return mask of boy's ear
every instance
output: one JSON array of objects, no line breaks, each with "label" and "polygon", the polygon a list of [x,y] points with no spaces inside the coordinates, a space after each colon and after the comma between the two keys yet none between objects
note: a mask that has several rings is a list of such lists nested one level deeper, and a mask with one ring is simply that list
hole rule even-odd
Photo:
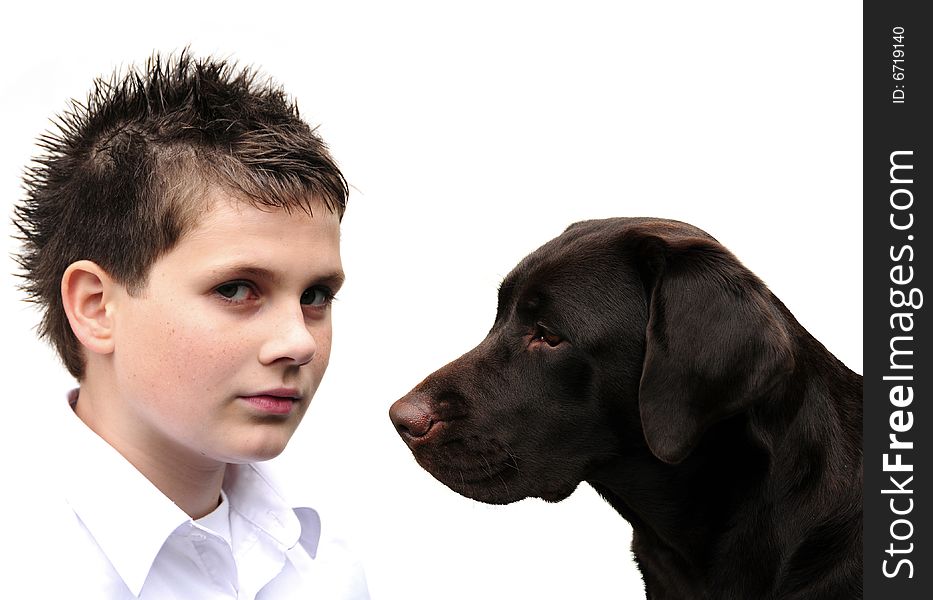
[{"label": "boy's ear", "polygon": [[112,320],[108,304],[113,295],[116,284],[107,272],[93,261],[82,260],[70,264],[64,272],[61,283],[61,293],[64,310],[74,333],[79,342],[90,351],[99,354],[110,354],[113,350]]}]

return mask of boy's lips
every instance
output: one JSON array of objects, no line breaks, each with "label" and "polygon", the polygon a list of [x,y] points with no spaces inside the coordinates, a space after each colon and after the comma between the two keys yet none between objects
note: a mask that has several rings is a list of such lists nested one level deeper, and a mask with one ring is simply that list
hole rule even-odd
[{"label": "boy's lips", "polygon": [[286,415],[291,413],[297,403],[301,401],[302,397],[301,393],[297,390],[293,388],[275,388],[241,396],[239,397],[255,409],[265,414]]}]

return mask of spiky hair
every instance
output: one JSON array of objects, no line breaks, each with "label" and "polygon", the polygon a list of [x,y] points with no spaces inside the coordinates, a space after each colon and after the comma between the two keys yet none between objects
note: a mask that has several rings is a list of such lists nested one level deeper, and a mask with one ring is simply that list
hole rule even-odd
[{"label": "spiky hair", "polygon": [[319,135],[300,118],[296,105],[282,89],[252,70],[220,59],[194,59],[187,50],[164,59],[155,53],[141,70],[133,67],[95,82],[86,102],[72,101],[70,109],[56,119],[57,131],[46,133],[38,139],[42,152],[27,168],[25,179],[26,199],[14,209],[14,221],[21,234],[22,249],[17,258],[28,299],[41,305],[44,311],[38,332],[53,343],[69,371],[79,379],[83,376],[84,357],[63,311],[60,288],[62,276],[69,264],[82,259],[94,261],[131,292],[144,285],[152,263],[180,240],[205,209],[205,190],[217,185],[236,197],[257,206],[310,212],[320,206],[342,217],[348,197],[348,184]]}]

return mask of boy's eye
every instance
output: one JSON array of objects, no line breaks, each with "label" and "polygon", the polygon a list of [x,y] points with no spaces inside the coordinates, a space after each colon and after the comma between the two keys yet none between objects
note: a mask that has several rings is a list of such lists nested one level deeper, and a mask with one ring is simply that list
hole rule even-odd
[{"label": "boy's eye", "polygon": [[214,291],[227,300],[234,302],[238,302],[247,300],[253,294],[253,290],[248,284],[240,282],[230,282],[218,286]]},{"label": "boy's eye", "polygon": [[333,298],[333,294],[328,289],[316,287],[305,290],[302,295],[300,301],[302,305],[317,307],[324,306],[330,302]]}]

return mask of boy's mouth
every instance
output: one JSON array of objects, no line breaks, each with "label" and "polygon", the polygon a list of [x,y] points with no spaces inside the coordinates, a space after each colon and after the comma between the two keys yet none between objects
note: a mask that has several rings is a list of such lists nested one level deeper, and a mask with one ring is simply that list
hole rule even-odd
[{"label": "boy's mouth", "polygon": [[254,409],[264,414],[277,415],[287,415],[291,413],[296,405],[301,401],[302,397],[301,393],[297,390],[292,388],[278,388],[262,391],[240,397]]}]

